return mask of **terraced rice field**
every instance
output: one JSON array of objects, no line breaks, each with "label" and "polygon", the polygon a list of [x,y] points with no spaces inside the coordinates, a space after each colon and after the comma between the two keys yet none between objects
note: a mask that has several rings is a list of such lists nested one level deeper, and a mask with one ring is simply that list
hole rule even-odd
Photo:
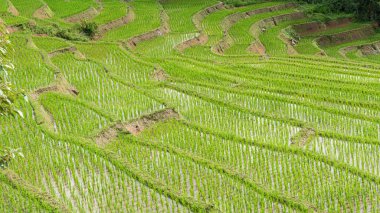
[{"label": "terraced rice field", "polygon": [[[7,24],[14,49],[10,54],[16,68],[9,76],[16,87],[25,93],[25,98],[16,103],[26,117],[0,117],[0,147],[21,147],[25,158],[16,158],[7,169],[0,170],[0,212],[265,212],[380,212],[380,48],[370,45],[380,41],[380,34],[374,23],[358,23],[348,19],[339,24],[325,23],[313,24],[314,18],[304,13],[298,4],[286,2],[266,2],[236,7],[213,0],[145,0],[123,1],[114,0],[80,1],[50,0],[1,0],[0,8],[3,20]],[[20,29],[19,24],[33,22],[37,25],[55,24],[64,27],[73,27],[83,19],[97,23],[101,29],[94,40],[84,41],[67,40]],[[42,7],[49,9],[49,17],[36,16],[35,11]],[[351,31],[371,27],[371,34],[358,33],[354,35]],[[292,37],[294,30],[301,36],[298,40]],[[351,39],[340,40],[342,33]],[[366,53],[361,47],[370,44]],[[303,29],[294,27],[307,24]]]}]

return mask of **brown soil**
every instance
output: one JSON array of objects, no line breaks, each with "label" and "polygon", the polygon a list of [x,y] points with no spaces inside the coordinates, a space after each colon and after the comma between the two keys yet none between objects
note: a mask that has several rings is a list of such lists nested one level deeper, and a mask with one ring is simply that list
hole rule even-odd
[{"label": "brown soil", "polygon": [[20,28],[16,26],[7,26],[6,28],[9,34],[10,34],[20,31]]},{"label": "brown soil", "polygon": [[33,14],[33,17],[40,19],[45,19],[52,18],[54,14],[48,6],[49,5],[45,5],[35,11]]},{"label": "brown soil", "polygon": [[356,46],[352,46],[340,49],[339,51],[342,56],[345,57],[348,52],[357,51],[363,56],[374,55],[380,54],[380,41],[374,43],[362,45]]},{"label": "brown soil", "polygon": [[95,141],[97,145],[104,147],[114,139],[116,138],[119,132],[126,132],[130,133],[135,136],[139,134],[146,129],[153,126],[157,123],[166,121],[172,119],[178,119],[180,118],[179,114],[172,109],[167,109],[161,111],[140,117],[140,118],[128,123],[118,123],[103,131],[97,136],[96,135]]},{"label": "brown soil", "polygon": [[378,26],[376,25],[372,25],[374,26],[368,26],[353,30],[345,32],[329,35],[322,36],[316,40],[317,44],[322,47],[330,46],[333,45],[337,45],[353,41],[367,38],[376,33],[375,30]]},{"label": "brown soil", "polygon": [[250,11],[242,13],[236,13],[229,16],[228,16],[223,20],[221,25],[224,33],[224,36],[221,41],[219,41],[216,45],[212,47],[212,51],[217,52],[215,53],[223,54],[225,50],[229,48],[232,44],[232,40],[229,35],[228,32],[231,27],[237,22],[243,19],[245,19],[255,15],[265,13],[282,10],[297,7],[298,5],[294,3],[289,3],[285,4],[279,5],[274,6]]},{"label": "brown soil", "polygon": [[84,20],[88,20],[93,18],[99,14],[99,11],[92,7],[91,7],[85,11],[82,12],[71,16],[64,19],[66,22],[75,23],[80,22]]},{"label": "brown soil", "polygon": [[262,55],[266,55],[266,50],[263,44],[258,40],[255,41],[249,46],[248,51],[256,54]]},{"label": "brown soil", "polygon": [[143,42],[144,41],[150,40],[157,37],[162,36],[170,32],[169,22],[169,18],[165,11],[163,10],[162,10],[160,15],[161,19],[161,26],[158,28],[152,31],[136,36],[128,40],[126,44],[127,44],[128,48],[133,49],[135,49],[139,43]]},{"label": "brown soil", "polygon": [[8,8],[8,12],[15,16],[19,16],[19,14],[18,10],[14,6],[10,0],[7,0]]},{"label": "brown soil", "polygon": [[49,53],[48,56],[51,58],[56,56],[60,54],[66,53],[67,52],[71,52],[75,54],[75,56],[78,56],[80,58],[85,58],[85,56],[81,53],[79,52],[75,46],[71,46],[73,47],[70,47],[59,49]]},{"label": "brown soil", "polygon": [[199,45],[203,45],[207,43],[208,39],[207,33],[206,35],[203,31],[202,31],[199,36],[196,37],[183,42],[177,45],[176,48],[178,51],[182,52],[186,49],[191,47]]},{"label": "brown soil", "polygon": [[98,30],[98,34],[94,37],[94,40],[100,39],[104,34],[113,29],[118,28],[131,22],[135,19],[135,14],[131,6],[127,9],[126,16],[123,17],[119,19],[117,19],[103,25],[99,26]]},{"label": "brown soil", "polygon": [[326,31],[326,30],[338,28],[347,26],[348,25],[352,22],[352,19],[350,18],[341,18],[339,19],[333,20],[326,22],[312,22],[303,24],[295,25],[293,27],[295,30],[301,37],[313,34],[313,33]]},{"label": "brown soil", "polygon": [[200,11],[193,16],[193,22],[195,26],[198,30],[200,35],[196,37],[183,42],[175,47],[175,48],[181,52],[182,52],[186,49],[197,45],[202,45],[208,42],[208,38],[207,34],[203,32],[202,23],[203,19],[207,16],[219,10],[225,9],[226,5],[222,2],[204,9]]},{"label": "brown soil", "polygon": [[152,75],[153,79],[155,79],[157,81],[165,81],[168,77],[168,75],[163,69],[159,68],[155,68],[155,69]]},{"label": "brown soil", "polygon": [[70,85],[67,81],[63,76],[59,75],[56,80],[56,83],[50,86],[40,88],[31,93],[30,96],[32,99],[33,100],[37,100],[40,95],[46,92],[58,92],[66,94],[68,94],[76,96],[80,93],[79,92],[74,86]]}]

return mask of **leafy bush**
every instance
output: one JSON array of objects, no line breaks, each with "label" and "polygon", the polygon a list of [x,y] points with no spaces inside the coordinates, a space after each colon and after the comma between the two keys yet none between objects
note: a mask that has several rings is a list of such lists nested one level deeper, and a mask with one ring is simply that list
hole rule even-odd
[{"label": "leafy bush", "polygon": [[96,34],[98,29],[98,25],[94,22],[89,22],[83,21],[81,24],[80,29],[84,34],[90,37],[96,36],[94,35]]}]

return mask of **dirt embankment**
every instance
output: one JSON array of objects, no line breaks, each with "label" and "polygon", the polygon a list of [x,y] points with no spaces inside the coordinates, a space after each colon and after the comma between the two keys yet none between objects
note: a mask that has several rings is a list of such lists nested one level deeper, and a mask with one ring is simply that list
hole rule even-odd
[{"label": "dirt embankment", "polygon": [[207,43],[208,39],[207,35],[204,31],[202,27],[202,22],[206,16],[207,16],[215,12],[226,8],[226,5],[223,3],[218,3],[218,4],[211,6],[200,11],[193,16],[193,22],[195,26],[199,32],[199,35],[194,38],[188,40],[176,46],[177,49],[181,52],[182,52],[186,49],[197,45],[201,45]]},{"label": "dirt embankment", "polygon": [[[302,12],[297,12],[295,13],[287,14],[276,16],[270,18],[264,19],[252,25],[250,29],[250,32],[255,39],[255,40],[250,46],[248,49],[249,51],[258,54],[263,55],[267,54],[264,46],[259,39],[259,35],[263,32],[267,30],[268,28],[276,26],[280,23],[286,21],[303,19],[307,16]],[[296,50],[293,47],[291,40],[287,38],[283,32],[279,35],[279,39],[280,39],[287,45],[289,54],[296,54]]]},{"label": "dirt embankment", "polygon": [[179,119],[180,117],[176,111],[172,109],[167,109],[160,111],[147,115],[141,117],[131,122],[122,123],[118,123],[103,131],[99,135],[95,137],[95,141],[97,145],[101,146],[105,146],[117,137],[118,133],[122,132],[126,132],[130,133],[135,136],[139,134],[146,129],[156,124],[157,123],[166,121],[172,119]]},{"label": "dirt embankment", "polygon": [[43,5],[42,7],[38,9],[33,13],[33,17],[40,19],[45,19],[52,18],[54,15],[53,11],[47,6],[49,5]]},{"label": "dirt embankment", "polygon": [[10,0],[7,0],[8,7],[7,11],[14,16],[19,16],[19,12],[16,8],[12,3]]},{"label": "dirt embankment", "polygon": [[78,51],[76,47],[75,46],[71,46],[71,47],[62,48],[57,50],[51,51],[53,52],[48,53],[48,56],[51,58],[56,56],[60,54],[65,54],[63,53],[71,52],[75,54],[77,56],[82,56],[78,58],[84,58],[84,55]]},{"label": "dirt embankment", "polygon": [[93,7],[91,7],[85,11],[82,12],[68,17],[64,19],[66,22],[75,23],[80,22],[84,20],[88,20],[93,18],[99,15],[100,11],[99,11]]},{"label": "dirt embankment", "polygon": [[358,51],[359,54],[363,56],[376,55],[380,54],[380,41],[374,43],[362,45],[356,46],[352,46],[344,48],[340,50],[340,53],[345,57],[348,52],[357,51]]},{"label": "dirt embankment", "polygon": [[255,15],[259,14],[272,12],[291,8],[297,7],[298,5],[294,3],[288,3],[286,4],[278,5],[274,6],[250,11],[242,13],[236,13],[226,17],[222,22],[221,26],[222,26],[223,31],[224,35],[222,39],[217,44],[212,47],[212,51],[221,54],[223,54],[226,49],[230,48],[233,42],[233,40],[229,34],[228,32],[231,27],[236,23],[241,20],[246,19]]},{"label": "dirt embankment", "polygon": [[146,33],[133,37],[127,41],[126,45],[127,45],[129,49],[135,49],[139,43],[143,42],[144,41],[150,40],[157,37],[162,36],[170,32],[169,19],[169,17],[165,11],[165,10],[162,9],[160,13],[161,25],[160,27],[156,29]]},{"label": "dirt embankment", "polygon": [[313,22],[295,25],[293,27],[297,34],[302,37],[310,35],[314,33],[321,32],[331,29],[339,28],[344,27],[348,25],[352,22],[352,18],[341,18],[339,19],[333,20],[325,22]]},{"label": "dirt embankment", "polygon": [[132,7],[128,7],[126,13],[126,15],[121,18],[117,19],[107,23],[100,26],[99,26],[97,35],[94,38],[94,40],[97,40],[101,38],[104,34],[113,29],[118,28],[131,22],[135,19],[135,14]]},{"label": "dirt embankment", "polygon": [[368,26],[357,29],[331,35],[328,35],[322,36],[317,39],[316,40],[317,45],[318,43],[318,46],[323,47],[334,45],[338,45],[344,43],[367,38],[375,34],[375,29],[379,27],[378,26],[377,24],[373,24],[373,25]]}]

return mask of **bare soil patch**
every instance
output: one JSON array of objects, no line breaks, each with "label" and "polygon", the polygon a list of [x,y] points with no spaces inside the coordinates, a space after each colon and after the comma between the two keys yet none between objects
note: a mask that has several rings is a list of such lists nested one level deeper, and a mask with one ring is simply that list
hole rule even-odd
[{"label": "bare soil patch", "polygon": [[74,53],[74,56],[78,59],[85,59],[85,56],[78,50],[77,49],[75,46],[70,46],[72,47],[68,47],[56,50],[52,52],[48,53],[48,56],[51,58],[63,53],[70,52]]},{"label": "bare soil patch", "polygon": [[19,16],[19,12],[15,6],[14,6],[10,0],[7,0],[8,8],[8,12],[10,13],[14,16]]},{"label": "bare soil patch", "polygon": [[352,18],[342,18],[338,19],[325,22],[313,22],[295,25],[293,27],[297,34],[301,36],[301,37],[313,34],[314,33],[325,31],[331,29],[333,29],[347,26],[348,25],[352,22]]},{"label": "bare soil patch", "polygon": [[164,81],[168,78],[168,74],[161,68],[155,68],[155,69],[152,75],[153,79],[155,79],[157,81]]},{"label": "bare soil patch", "polygon": [[376,24],[373,25],[364,27],[357,29],[352,30],[345,32],[335,34],[331,35],[327,35],[319,37],[316,41],[319,46],[324,47],[333,45],[337,45],[353,41],[367,38],[375,34],[375,29],[379,26]]},{"label": "bare soil patch", "polygon": [[369,44],[354,46],[352,46],[340,49],[339,51],[342,56],[346,57],[347,52],[358,51],[359,54],[363,56],[374,55],[380,54],[380,41],[377,42]]},{"label": "bare soil patch", "polygon": [[95,139],[96,144],[103,147],[105,146],[117,137],[118,133],[122,132],[126,132],[130,133],[135,136],[139,135],[144,130],[151,127],[157,123],[166,121],[172,119],[179,119],[180,117],[178,113],[172,109],[166,109],[161,111],[160,111],[147,115],[141,117],[131,122],[125,123],[118,123],[103,131],[98,135]]},{"label": "bare soil patch", "polygon": [[281,32],[279,36],[279,40],[280,38],[285,44],[287,48],[287,54],[290,55],[294,55],[298,54],[298,53],[294,47],[295,44],[293,40],[287,37],[284,33],[285,32]]},{"label": "bare soil patch", "polygon": [[49,5],[45,5],[35,11],[33,14],[33,17],[40,19],[45,19],[52,18],[54,15],[53,11],[51,11],[51,9],[47,6]]}]

